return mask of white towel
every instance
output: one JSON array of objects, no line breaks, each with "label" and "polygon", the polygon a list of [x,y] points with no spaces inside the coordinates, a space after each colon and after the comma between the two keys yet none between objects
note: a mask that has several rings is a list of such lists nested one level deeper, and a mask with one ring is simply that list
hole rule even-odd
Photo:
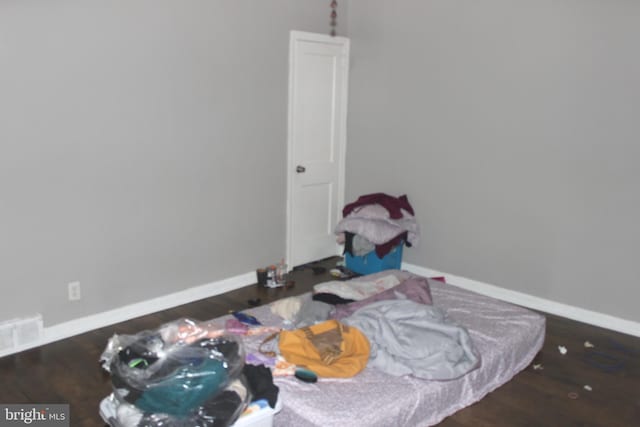
[{"label": "white towel", "polygon": [[314,285],[314,293],[328,293],[339,296],[344,299],[361,300],[382,292],[399,284],[400,282],[396,276],[392,275],[387,275],[372,281],[330,281]]}]

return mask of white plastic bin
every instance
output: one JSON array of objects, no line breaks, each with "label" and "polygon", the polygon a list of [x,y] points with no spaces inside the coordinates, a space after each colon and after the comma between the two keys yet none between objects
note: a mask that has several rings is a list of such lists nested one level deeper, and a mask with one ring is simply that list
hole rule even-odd
[{"label": "white plastic bin", "polygon": [[276,403],[276,407],[272,408],[268,406],[259,410],[259,411],[239,417],[233,425],[232,427],[272,427],[273,423],[274,415],[280,411],[282,406],[279,398]]}]

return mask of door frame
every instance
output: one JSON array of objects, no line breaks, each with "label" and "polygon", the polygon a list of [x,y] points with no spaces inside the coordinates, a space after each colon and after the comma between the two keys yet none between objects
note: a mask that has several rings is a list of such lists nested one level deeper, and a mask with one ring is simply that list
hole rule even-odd
[{"label": "door frame", "polygon": [[[335,36],[294,30],[290,32],[289,49],[288,94],[287,149],[287,175],[286,220],[286,261],[289,268],[295,267],[291,264],[292,256],[293,228],[294,180],[296,164],[293,155],[293,115],[294,85],[293,76],[295,56],[295,43],[299,41],[305,41],[334,44],[341,46],[345,60],[341,71],[343,75],[341,92],[342,96],[341,105],[341,116],[339,121],[342,125],[338,132],[338,148],[339,152],[337,194],[336,215],[340,218],[345,199],[345,183],[347,128],[348,86],[350,49],[350,40],[345,37]],[[340,246],[336,243],[336,255],[341,253]]]}]

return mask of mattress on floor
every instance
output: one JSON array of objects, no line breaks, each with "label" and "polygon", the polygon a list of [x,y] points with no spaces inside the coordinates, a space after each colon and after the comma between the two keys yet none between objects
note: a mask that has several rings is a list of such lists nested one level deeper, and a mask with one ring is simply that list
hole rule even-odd
[{"label": "mattress on floor", "polygon": [[[343,379],[322,378],[315,384],[304,383],[293,377],[279,377],[274,380],[280,389],[280,399],[283,403],[283,409],[274,417],[274,425],[283,427],[330,426],[344,425],[369,427],[408,426],[424,426],[436,424],[449,415],[482,399],[485,395],[508,381],[516,374],[528,366],[542,346],[545,335],[545,317],[527,309],[433,280],[429,280],[434,304],[445,310],[449,318],[467,329],[481,358],[481,364],[479,368],[458,379],[449,381],[432,381],[419,379],[411,376],[395,377],[369,367],[353,378]],[[283,319],[272,314],[268,305],[246,311],[267,325],[280,325]],[[261,337],[246,340],[247,352],[256,352]],[[401,278],[409,277],[409,272],[392,271]]]}]

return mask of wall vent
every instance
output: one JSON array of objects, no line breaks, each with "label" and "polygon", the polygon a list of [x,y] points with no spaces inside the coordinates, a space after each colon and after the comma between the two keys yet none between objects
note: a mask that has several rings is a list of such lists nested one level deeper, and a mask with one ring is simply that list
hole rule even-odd
[{"label": "wall vent", "polygon": [[13,331],[14,328],[12,324],[6,323],[2,322],[4,323],[0,323],[0,353],[7,351],[11,349],[15,346],[14,344]]},{"label": "wall vent", "polygon": [[9,320],[0,323],[0,353],[13,349],[17,347],[21,347],[41,340],[43,329],[43,320],[40,314],[35,315],[28,317]]}]

